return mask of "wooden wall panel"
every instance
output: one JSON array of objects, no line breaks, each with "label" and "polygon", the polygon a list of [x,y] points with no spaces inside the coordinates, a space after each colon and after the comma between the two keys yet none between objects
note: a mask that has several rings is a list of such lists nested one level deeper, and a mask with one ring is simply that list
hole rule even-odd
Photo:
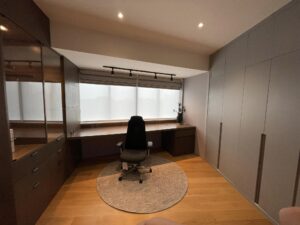
[{"label": "wooden wall panel", "polygon": [[265,61],[265,62],[257,64],[246,69],[245,78],[241,125],[239,143],[237,154],[238,178],[237,186],[242,193],[246,195],[249,199],[254,200],[256,187],[256,183],[259,159],[260,151],[261,134],[264,132],[265,118],[267,103],[270,69],[270,61]]},{"label": "wooden wall panel", "polygon": [[219,144],[220,128],[220,124],[222,120],[223,98],[224,77],[225,59],[225,53],[221,53],[217,54],[213,57],[214,63],[211,68],[209,86],[209,97],[208,108],[207,123],[206,142],[207,140],[206,147],[206,152],[205,157],[214,167],[218,168]]},{"label": "wooden wall panel", "polygon": [[50,46],[50,23],[48,18],[38,7],[32,0],[1,0],[0,6],[0,14],[1,14],[8,18],[19,26],[25,31],[46,46]]},{"label": "wooden wall panel", "polygon": [[272,62],[269,95],[266,120],[266,143],[260,196],[259,205],[275,219],[278,219],[278,212],[282,207],[292,206],[296,173],[297,173],[298,157],[300,146],[300,140],[299,136],[300,132],[300,82],[300,50],[292,53],[275,58]]},{"label": "wooden wall panel", "polygon": [[247,42],[247,33],[233,43],[226,48],[226,55],[225,76],[224,91],[223,114],[223,122],[222,137],[220,155],[220,165],[219,169],[224,175],[234,183],[236,183],[238,179],[238,164],[237,160],[239,136],[241,115],[243,94],[243,90],[245,67],[246,52]]},{"label": "wooden wall panel", "polygon": [[9,129],[8,118],[6,110],[5,83],[5,76],[3,68],[2,41],[1,31],[0,34],[0,107],[0,141],[1,145],[0,152],[0,224],[11,225],[16,225],[16,219],[15,210],[13,189],[12,180],[12,170],[11,166],[12,158],[10,144]]}]

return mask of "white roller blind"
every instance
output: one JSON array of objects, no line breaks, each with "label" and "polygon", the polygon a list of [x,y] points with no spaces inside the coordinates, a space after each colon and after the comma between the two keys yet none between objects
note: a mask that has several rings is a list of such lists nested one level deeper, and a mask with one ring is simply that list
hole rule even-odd
[{"label": "white roller blind", "polygon": [[115,120],[126,119],[130,119],[131,116],[136,114],[136,88],[134,87],[120,86],[110,86],[110,119]]},{"label": "white roller blind", "polygon": [[134,115],[140,115],[144,117],[144,119],[165,118],[176,118],[177,113],[173,110],[178,108],[180,90],[150,88],[126,86],[106,85],[91,84],[85,83],[80,83],[80,97],[81,121],[117,120],[127,120]]},{"label": "white roller blind", "polygon": [[110,112],[109,101],[110,103],[109,94],[110,90],[109,86],[105,85],[87,84],[80,84],[80,99],[81,117],[81,121],[88,121],[105,120],[109,120],[110,118]]},{"label": "white roller blind", "polygon": [[138,98],[137,109],[138,115],[139,115],[145,118],[159,118],[159,106],[160,108],[159,99],[159,89],[151,88],[140,88],[139,86],[138,91]]}]

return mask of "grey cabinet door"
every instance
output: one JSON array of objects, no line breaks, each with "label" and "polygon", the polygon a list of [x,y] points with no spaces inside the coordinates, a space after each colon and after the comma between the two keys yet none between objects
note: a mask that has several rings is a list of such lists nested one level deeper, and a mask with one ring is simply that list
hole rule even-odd
[{"label": "grey cabinet door", "polygon": [[208,161],[215,167],[217,167],[219,142],[220,124],[222,115],[223,99],[224,72],[225,60],[225,54],[223,53],[215,55],[213,61],[213,65],[211,69],[210,76],[209,96],[208,109],[207,123],[206,144],[206,152],[205,156]]},{"label": "grey cabinet door", "polygon": [[276,220],[278,220],[278,212],[283,207],[291,206],[293,198],[294,188],[298,161],[298,157],[300,145],[300,51],[296,51],[273,59],[271,69],[271,73],[266,120],[266,142],[263,166],[261,189],[260,195],[259,204],[266,212]]},{"label": "grey cabinet door", "polygon": [[247,35],[243,35],[236,40],[231,44],[228,47],[226,55],[225,74],[224,93],[223,116],[223,125],[221,146],[220,155],[220,164],[219,168],[222,173],[229,179],[235,184],[238,178],[237,175],[238,166],[237,161],[237,156],[239,135],[241,114],[242,105],[243,89],[244,78],[245,68],[245,64],[247,41]]},{"label": "grey cabinet door", "polygon": [[238,177],[236,185],[238,189],[250,199],[254,200],[255,194],[257,175],[259,159],[260,149],[261,135],[264,131],[265,118],[267,103],[270,69],[271,61],[266,61],[247,68],[245,74],[244,91],[242,112],[240,136],[237,154]]}]

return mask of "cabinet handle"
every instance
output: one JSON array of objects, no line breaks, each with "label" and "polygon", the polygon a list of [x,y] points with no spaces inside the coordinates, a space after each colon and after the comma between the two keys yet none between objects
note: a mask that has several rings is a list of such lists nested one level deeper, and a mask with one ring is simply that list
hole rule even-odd
[{"label": "cabinet handle", "polygon": [[40,168],[36,167],[32,170],[32,174],[33,172],[34,174],[38,172],[40,170],[38,169]]},{"label": "cabinet handle", "polygon": [[33,186],[33,190],[34,190],[38,188],[40,184],[40,182],[36,182]]},{"label": "cabinet handle", "polygon": [[259,158],[257,170],[257,176],[256,183],[255,196],[254,200],[257,204],[259,203],[260,193],[262,177],[263,167],[264,156],[266,140],[266,134],[263,133],[261,134]]},{"label": "cabinet handle", "polygon": [[56,140],[58,142],[62,140],[62,137],[57,137]]},{"label": "cabinet handle", "polygon": [[38,153],[38,151],[36,151],[32,153],[31,156],[32,157],[37,157]]}]

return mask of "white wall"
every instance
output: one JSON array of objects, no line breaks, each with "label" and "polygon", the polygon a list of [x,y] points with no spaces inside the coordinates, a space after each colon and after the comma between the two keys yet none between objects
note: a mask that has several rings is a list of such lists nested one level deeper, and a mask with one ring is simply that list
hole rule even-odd
[{"label": "white wall", "polygon": [[196,126],[196,138],[195,153],[200,155],[200,156],[204,157],[205,153],[205,146],[206,126],[207,106],[209,83],[209,72],[203,74],[189,78],[184,80],[184,105],[186,109],[184,116],[184,122],[192,125]]}]

